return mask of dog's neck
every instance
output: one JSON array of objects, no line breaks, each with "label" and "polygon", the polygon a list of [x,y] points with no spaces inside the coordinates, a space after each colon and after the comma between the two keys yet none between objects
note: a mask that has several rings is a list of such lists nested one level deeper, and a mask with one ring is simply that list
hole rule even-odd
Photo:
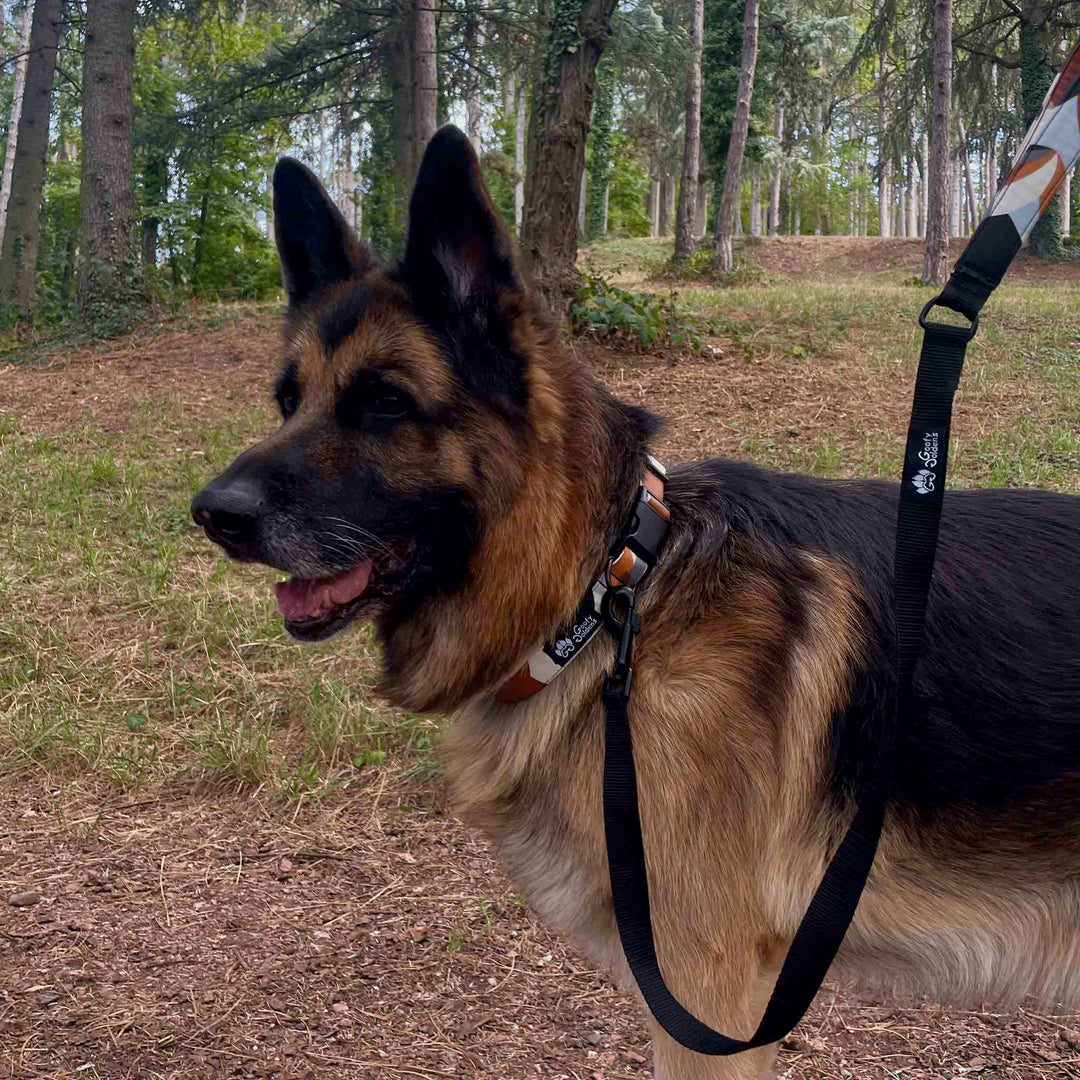
[{"label": "dog's neck", "polygon": [[517,487],[516,498],[493,519],[485,522],[464,585],[451,595],[430,598],[411,618],[396,625],[382,623],[384,673],[381,689],[395,704],[416,711],[450,712],[478,694],[493,691],[537,644],[552,635],[575,611],[627,517],[639,487],[652,421],[646,412],[621,404],[574,359],[553,349],[531,371],[529,461]]}]

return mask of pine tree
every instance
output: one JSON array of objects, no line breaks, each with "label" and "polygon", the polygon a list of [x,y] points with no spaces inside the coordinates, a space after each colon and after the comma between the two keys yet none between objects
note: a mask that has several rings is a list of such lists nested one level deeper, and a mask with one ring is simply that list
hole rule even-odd
[{"label": "pine tree", "polygon": [[716,226],[715,265],[720,272],[729,274],[733,267],[732,233],[737,205],[740,196],[742,167],[748,131],[758,47],[759,0],[745,0],[742,54],[739,72],[736,109],[732,124]]},{"label": "pine tree", "polygon": [[40,219],[57,49],[61,27],[61,0],[37,0],[33,13],[28,49],[24,94],[18,122],[18,133],[0,259],[0,306],[9,309],[14,306],[22,318],[32,319],[34,312]]},{"label": "pine tree", "polygon": [[136,207],[133,183],[133,155],[132,66],[134,50],[135,0],[88,0],[83,77],[82,161],[77,304],[81,317],[102,327],[132,321],[144,296],[136,244]]}]

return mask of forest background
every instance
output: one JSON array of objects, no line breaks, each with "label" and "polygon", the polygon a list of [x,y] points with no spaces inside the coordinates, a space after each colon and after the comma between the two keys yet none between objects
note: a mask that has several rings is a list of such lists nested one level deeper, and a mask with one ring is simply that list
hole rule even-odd
[{"label": "forest background", "polygon": [[[75,317],[102,333],[131,324],[156,300],[264,298],[279,289],[269,185],[274,160],[288,152],[311,164],[362,237],[381,255],[393,255],[403,240],[410,187],[425,140],[442,122],[457,122],[473,140],[498,209],[519,239],[533,275],[549,295],[566,288],[580,243],[613,236],[676,236],[675,259],[731,271],[730,236],[776,234],[931,237],[923,278],[941,280],[946,239],[973,231],[1080,25],[1080,3],[1046,0],[717,0],[544,0],[540,3],[437,0],[25,0],[1,7],[3,57],[0,108],[7,121],[0,192],[0,311],[7,323],[63,324]],[[1031,240],[1034,253],[1061,257],[1080,211],[1069,183]],[[731,193],[726,209],[720,196],[726,173]]]}]

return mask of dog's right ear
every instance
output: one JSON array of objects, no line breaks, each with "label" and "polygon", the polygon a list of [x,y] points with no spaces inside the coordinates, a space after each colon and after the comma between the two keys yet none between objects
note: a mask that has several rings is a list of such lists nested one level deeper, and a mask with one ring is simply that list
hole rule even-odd
[{"label": "dog's right ear", "polygon": [[314,173],[300,162],[286,157],[278,161],[273,176],[273,201],[276,242],[282,266],[283,283],[291,306],[301,305],[327,286],[361,276],[372,264],[371,254],[356,237]]}]

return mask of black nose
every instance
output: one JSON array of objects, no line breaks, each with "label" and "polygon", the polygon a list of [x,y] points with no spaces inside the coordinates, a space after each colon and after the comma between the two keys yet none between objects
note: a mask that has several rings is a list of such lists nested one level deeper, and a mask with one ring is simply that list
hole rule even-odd
[{"label": "black nose", "polygon": [[194,520],[206,530],[211,539],[228,547],[238,548],[249,543],[256,537],[263,500],[261,489],[248,479],[239,478],[223,481],[220,476],[195,496],[191,507]]}]

